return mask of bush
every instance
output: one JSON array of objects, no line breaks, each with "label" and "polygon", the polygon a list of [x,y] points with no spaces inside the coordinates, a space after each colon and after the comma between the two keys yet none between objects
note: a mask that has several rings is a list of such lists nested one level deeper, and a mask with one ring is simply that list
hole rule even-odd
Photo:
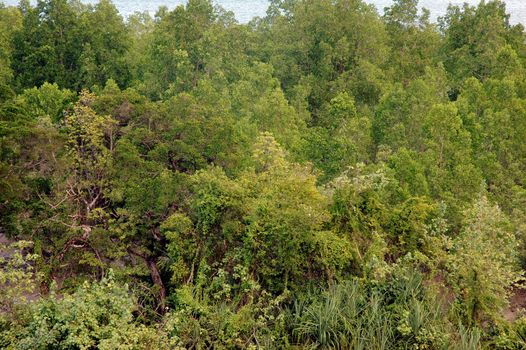
[{"label": "bush", "polygon": [[318,295],[296,302],[292,315],[294,327],[293,335],[296,342],[308,344],[318,348],[341,349],[395,349],[399,348],[434,349],[447,348],[449,341],[446,331],[448,323],[440,303],[427,292],[422,283],[422,276],[417,272],[399,270],[383,282],[367,283],[356,280],[332,286]]},{"label": "bush", "polygon": [[53,293],[47,298],[34,303],[31,307],[31,315],[27,323],[22,327],[6,349],[26,350],[45,349],[68,350],[78,349],[83,350],[92,349],[109,350],[120,349],[124,350],[155,349],[162,349],[162,336],[152,329],[147,328],[134,322],[133,312],[135,308],[135,302],[127,287],[116,284],[111,274],[98,283],[85,283],[72,295],[59,296]]},{"label": "bush", "polygon": [[253,290],[243,295],[245,296],[229,302],[225,299],[219,301],[206,290],[199,287],[185,287],[177,291],[177,308],[166,316],[164,330],[169,337],[171,347],[177,349],[187,349],[191,348],[200,349],[282,349],[287,342],[284,326],[281,305],[285,297],[274,297],[263,291]]}]

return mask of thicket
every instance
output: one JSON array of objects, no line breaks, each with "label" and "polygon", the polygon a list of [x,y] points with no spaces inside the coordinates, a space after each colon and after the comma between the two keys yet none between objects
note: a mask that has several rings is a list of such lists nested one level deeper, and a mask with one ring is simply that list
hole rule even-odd
[{"label": "thicket", "polygon": [[483,1],[477,6],[450,6],[445,16],[433,24],[428,11],[419,9],[417,0],[396,0],[382,14],[361,0],[272,0],[266,16],[240,25],[231,14],[208,0],[191,0],[171,11],[161,7],[154,16],[139,12],[124,20],[109,0],[87,5],[75,0],[21,1],[18,7],[0,7],[0,348],[13,349],[503,349],[526,349],[526,320],[522,287],[526,253],[526,38],[524,26],[511,24],[503,1]]}]

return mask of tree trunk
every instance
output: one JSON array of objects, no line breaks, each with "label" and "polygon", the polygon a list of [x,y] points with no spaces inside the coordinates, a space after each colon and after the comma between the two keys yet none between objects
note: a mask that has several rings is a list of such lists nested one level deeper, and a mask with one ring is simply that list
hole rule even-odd
[{"label": "tree trunk", "polygon": [[166,293],[166,289],[163,282],[158,268],[155,262],[152,258],[145,259],[147,264],[150,271],[151,277],[153,282],[159,289],[159,303],[157,311],[164,315],[165,309]]},{"label": "tree trunk", "polygon": [[151,278],[154,285],[158,287],[159,291],[159,302],[157,307],[157,311],[161,314],[165,314],[166,296],[166,289],[163,282],[157,265],[154,258],[146,254],[147,253],[140,252],[132,248],[128,248],[128,252],[143,259],[147,265],[150,272]]}]

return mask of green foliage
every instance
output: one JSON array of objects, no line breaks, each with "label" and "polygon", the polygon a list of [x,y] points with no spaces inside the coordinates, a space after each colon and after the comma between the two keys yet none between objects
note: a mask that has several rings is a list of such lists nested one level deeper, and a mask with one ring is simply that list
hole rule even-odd
[{"label": "green foliage", "polygon": [[10,7],[6,7],[0,2],[0,77],[0,85],[2,85],[10,83],[13,77],[13,73],[10,66],[11,65],[13,48],[12,40],[15,33],[21,28],[22,23],[22,14],[18,9]]},{"label": "green foliage", "polygon": [[486,197],[481,196],[466,214],[466,219],[463,230],[454,242],[449,264],[450,277],[457,292],[459,308],[463,316],[470,324],[488,317],[495,317],[502,308],[506,305],[509,288],[520,280],[521,274],[517,264],[517,241],[513,233],[510,229],[510,223],[497,206],[491,205]]},{"label": "green foliage", "polygon": [[207,55],[207,49],[205,45],[205,34],[215,23],[219,25],[223,24],[210,0],[193,0],[184,5],[177,6],[174,10],[159,17],[159,23],[154,29],[151,35],[151,40],[148,50],[148,56],[151,61],[147,65],[145,75],[145,87],[148,94],[155,98],[159,98],[170,88],[182,91],[198,79],[199,74],[205,70],[205,59]]},{"label": "green foliage", "polygon": [[498,336],[496,338],[493,345],[497,349],[519,349],[523,348],[526,344],[526,321],[524,317],[521,317],[511,324],[509,325],[505,325]]},{"label": "green foliage", "polygon": [[367,117],[358,117],[354,99],[345,92],[339,94],[328,103],[326,109],[319,116],[316,122],[317,126],[309,128],[306,135],[304,149],[305,157],[323,172],[320,181],[330,180],[341,174],[347,167],[369,160],[372,148],[371,129],[371,120]]},{"label": "green foliage", "polygon": [[69,110],[71,104],[75,98],[76,94],[66,89],[61,90],[57,84],[44,83],[40,88],[33,87],[35,88],[25,90],[20,96],[21,103],[26,109],[26,113],[36,118],[48,118],[54,123],[59,123],[64,118],[64,112]]},{"label": "green foliage", "polygon": [[379,283],[371,284],[355,281],[333,286],[311,299],[296,301],[292,315],[293,331],[297,341],[308,344],[316,348],[333,349],[366,349],[429,348],[437,349],[446,348],[451,341],[447,336],[448,325],[443,323],[443,316],[440,303],[424,292],[421,277],[418,273],[402,270],[395,271],[394,275]]},{"label": "green foliage", "polygon": [[177,308],[166,315],[163,329],[169,337],[171,348],[180,349],[197,348],[232,349],[256,349],[260,347],[267,349],[277,349],[284,346],[284,321],[281,307],[284,297],[275,298],[264,292],[260,293],[257,289],[245,290],[247,300],[234,302],[226,302],[215,298],[214,294],[210,295],[210,289],[201,287],[193,288],[186,287],[176,292]]},{"label": "green foliage", "polygon": [[50,178],[56,168],[54,155],[60,147],[62,140],[56,129],[52,126],[49,119],[43,118],[36,120],[25,112],[24,106],[17,102],[11,89],[7,88],[4,96],[5,100],[0,103],[0,184],[2,188],[0,192],[0,230],[3,234],[12,235],[18,235],[27,222],[18,220],[19,215],[30,213],[40,200],[36,194],[40,192],[48,193],[51,186]]},{"label": "green foliage", "polygon": [[[270,134],[262,134],[254,147],[254,162],[256,167],[244,173],[237,179],[231,180],[220,170],[215,168],[197,173],[193,178],[193,196],[189,204],[189,218],[179,215],[173,216],[163,225],[168,228],[173,226],[176,230],[167,232],[173,254],[171,258],[177,261],[177,267],[186,259],[186,268],[175,273],[192,271],[186,280],[191,282],[194,271],[199,271],[205,261],[215,271],[217,263],[230,269],[240,263],[265,287],[277,293],[291,287],[295,288],[302,284],[300,276],[307,276],[317,269],[324,268],[319,272],[331,278],[338,275],[338,271],[348,265],[346,258],[351,256],[350,245],[348,241],[334,233],[325,231],[322,226],[328,218],[326,198],[316,188],[315,179],[305,167],[288,162],[281,148]],[[342,251],[328,245],[336,242]],[[191,244],[185,249],[180,245],[184,242]]]},{"label": "green foliage", "polygon": [[441,26],[445,35],[444,56],[444,61],[446,68],[453,78],[453,82],[457,83],[472,76],[484,81],[492,74],[492,70],[496,63],[499,51],[508,44],[513,46],[522,40],[523,34],[519,25],[514,26],[509,23],[509,16],[506,12],[505,3],[501,1],[487,1],[475,7],[466,4],[461,8],[457,6],[451,6],[442,21]]},{"label": "green foliage", "polygon": [[27,297],[35,292],[35,286],[36,278],[34,268],[31,263],[39,257],[34,254],[27,254],[27,250],[33,243],[26,241],[18,241],[9,245],[2,242],[5,247],[0,247],[0,264],[2,268],[0,271],[0,284],[1,288],[0,297],[0,314],[10,311],[12,308],[27,302]]},{"label": "green foliage", "polygon": [[323,103],[335,95],[332,89],[339,77],[350,80],[349,85],[353,85],[353,93],[360,102],[367,101],[370,96],[368,82],[360,75],[361,71],[358,67],[364,68],[369,64],[374,67],[383,63],[387,49],[387,38],[384,27],[373,8],[359,0],[351,1],[308,1],[275,2],[275,11],[282,14],[268,18],[271,25],[265,36],[269,42],[264,44],[263,52],[268,60],[276,69],[277,75],[284,86],[287,92],[295,85],[301,82],[303,76],[312,76],[310,87],[309,101],[314,109],[318,109]]},{"label": "green foliage", "polygon": [[16,340],[6,348],[11,349],[45,349],[49,348],[60,349],[161,349],[155,345],[161,343],[153,331],[133,322],[134,299],[129,295],[127,288],[117,284],[110,275],[98,283],[91,284],[86,282],[72,295],[65,295],[59,298],[53,293],[50,298],[39,301],[31,306],[33,310],[32,317],[22,331],[16,335]]},{"label": "green foliage", "polygon": [[130,36],[127,28],[116,8],[110,0],[101,0],[95,6],[88,8],[78,19],[84,23],[87,36],[83,45],[82,52],[78,60],[81,65],[79,73],[81,78],[82,86],[90,87],[96,85],[104,85],[109,78],[113,79],[121,86],[127,86],[131,76],[125,57],[130,45]]},{"label": "green foliage", "polygon": [[466,329],[461,323],[459,329],[459,334],[460,338],[457,344],[452,348],[458,350],[462,349],[477,350],[481,348],[481,333],[479,329],[475,328],[470,329]]},{"label": "green foliage", "polygon": [[115,78],[122,86],[126,85],[129,79],[129,74],[123,57],[127,49],[129,41],[126,28],[114,5],[110,1],[103,0],[93,7],[65,0],[47,0],[37,2],[35,8],[23,1],[20,6],[23,17],[21,29],[13,34],[13,45],[12,66],[16,76],[15,80],[18,88],[40,87],[45,82],[56,83],[62,87],[77,90],[97,84],[102,85],[110,78]]},{"label": "green foliage", "polygon": [[391,51],[390,56],[390,69],[396,80],[405,83],[418,77],[424,74],[426,67],[430,67],[434,66],[442,40],[436,30],[435,25],[429,21],[430,13],[425,8],[419,16],[418,0],[396,0],[391,7],[386,8],[384,16],[389,37]]},{"label": "green foliage", "polygon": [[524,26],[510,24],[503,1],[485,1],[476,6],[451,6],[437,25],[415,0],[396,0],[381,15],[363,0],[272,0],[267,15],[244,25],[210,0],[191,0],[171,10],[161,7],[154,17],[139,12],[124,20],[109,0],[87,5],[75,0],[23,1],[16,7],[0,6],[0,240],[15,244],[0,248],[0,347],[11,349],[248,349],[319,348],[352,349],[524,349],[524,321],[517,310],[524,307],[520,290],[526,258],[526,50]]}]

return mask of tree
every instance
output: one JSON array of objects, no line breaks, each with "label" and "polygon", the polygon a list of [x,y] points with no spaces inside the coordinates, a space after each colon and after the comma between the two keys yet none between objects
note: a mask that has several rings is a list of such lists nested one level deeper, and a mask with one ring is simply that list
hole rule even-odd
[{"label": "tree", "polygon": [[494,0],[496,1],[481,2],[476,8],[466,4],[461,8],[457,6],[450,6],[446,15],[441,21],[441,28],[445,35],[445,40],[443,48],[445,68],[450,74],[457,87],[463,80],[472,76],[483,81],[491,76],[493,68],[496,62],[498,52],[508,44],[520,52],[523,45],[523,36],[521,28],[510,24],[504,1]]},{"label": "tree", "polygon": [[386,28],[389,34],[391,53],[390,51],[389,69],[392,73],[396,81],[406,84],[410,81],[424,74],[426,67],[430,67],[435,65],[437,61],[438,52],[441,42],[441,38],[434,25],[429,20],[430,12],[425,9],[420,17],[418,13],[418,0],[395,0],[393,5],[385,9],[384,19],[386,23]]},{"label": "tree", "polygon": [[377,147],[384,145],[389,147],[396,152],[401,146],[420,153],[425,149],[424,142],[424,123],[427,115],[435,104],[448,102],[447,93],[448,85],[446,73],[442,66],[438,65],[437,67],[427,67],[423,76],[410,82],[406,87],[399,83],[391,87],[382,97],[379,103],[373,120],[372,133]]},{"label": "tree", "polygon": [[398,181],[404,197],[417,196],[429,196],[429,186],[425,174],[425,168],[423,164],[417,160],[418,158],[417,153],[410,151],[405,148],[400,148],[397,152],[391,155],[388,160],[388,166],[395,171],[395,177]]},{"label": "tree", "polygon": [[250,137],[255,138],[261,132],[271,132],[278,142],[289,151],[294,152],[299,146],[300,138],[306,127],[305,121],[300,113],[291,106],[285,97],[277,79],[272,76],[273,72],[272,67],[266,64],[260,63],[246,68],[243,72],[243,77],[238,80],[236,84],[232,86],[232,107],[233,111],[238,118],[248,119],[253,127]]},{"label": "tree", "polygon": [[465,129],[454,105],[450,104],[435,105],[426,117],[424,128],[426,135],[425,143],[426,149],[423,155],[426,169],[426,174],[432,195],[445,201],[449,207],[450,217],[455,223],[463,209],[463,203],[472,200],[480,189],[482,181],[480,170],[475,167],[471,155],[471,139],[469,134]]},{"label": "tree", "polygon": [[44,83],[40,88],[34,87],[30,89],[26,89],[19,97],[21,105],[24,106],[25,112],[35,118],[48,118],[52,123],[59,124],[64,118],[64,113],[70,108],[72,103],[76,97],[75,93],[66,89],[60,89],[57,84]]},{"label": "tree", "polygon": [[62,88],[67,88],[78,91],[85,87],[90,87],[95,84],[102,85],[111,77],[123,86],[129,83],[130,77],[124,61],[124,56],[128,49],[129,36],[122,19],[112,3],[104,0],[93,7],[66,0],[39,0],[34,8],[28,3],[22,3],[20,10],[23,15],[22,27],[13,37],[13,56],[12,65],[18,89],[40,86],[45,82],[56,83]]},{"label": "tree", "polygon": [[19,215],[29,218],[33,209],[38,208],[41,203],[38,193],[49,193],[52,183],[51,178],[57,166],[56,155],[62,146],[62,139],[57,130],[49,119],[43,118],[38,119],[28,114],[25,105],[16,99],[11,89],[5,88],[0,91],[0,184],[2,188],[0,192],[0,232],[10,236],[17,236],[28,223],[24,220],[19,220]]},{"label": "tree", "polygon": [[21,30],[16,33],[13,39],[14,50],[12,67],[14,71],[16,84],[18,88],[29,88],[42,85],[44,82],[57,83],[60,87],[76,89],[80,88],[79,75],[79,59],[82,53],[82,47],[87,34],[82,25],[74,8],[65,0],[47,0],[38,1],[36,7],[32,7],[28,4],[24,4],[21,10],[23,14],[23,25]]},{"label": "tree", "polygon": [[10,84],[13,77],[13,74],[11,68],[11,57],[14,48],[12,44],[14,33],[21,29],[22,23],[22,15],[20,11],[13,7],[6,7],[2,4],[0,4],[0,76],[0,85]]},{"label": "tree", "polygon": [[63,268],[68,266],[67,261],[83,260],[83,264],[74,266],[79,271],[101,275],[104,268],[97,237],[104,217],[103,210],[108,204],[107,197],[109,182],[108,176],[114,139],[114,122],[110,117],[97,115],[90,107],[94,97],[90,93],[82,92],[78,101],[64,119],[64,143],[61,151],[53,155],[53,162],[49,162],[52,166],[49,176],[52,180],[53,186],[37,188],[35,196],[41,200],[30,214],[32,224],[27,228],[38,246],[46,252],[40,251],[41,257],[40,266],[44,275],[42,282],[45,290],[52,281],[59,276],[69,274]]},{"label": "tree", "polygon": [[[340,91],[334,91],[333,84],[339,77],[346,78],[358,67],[363,67],[369,64],[376,68],[384,62],[387,49],[387,38],[384,26],[373,7],[360,0],[344,1],[334,1],[318,0],[316,1],[291,1],[275,2],[273,16],[269,17],[270,27],[261,26],[265,46],[260,50],[264,55],[261,59],[275,67],[277,76],[282,83],[286,94],[289,94],[296,85],[310,77],[310,92],[308,98],[310,110],[316,115],[317,110]],[[356,95],[360,95],[364,91],[359,91]],[[355,80],[366,80],[362,77]],[[363,99],[357,99],[360,103]]]},{"label": "tree", "polygon": [[[521,73],[513,59],[506,63],[502,62],[500,70],[504,73],[508,67],[516,72],[513,76],[505,76],[500,79],[490,78],[483,83],[473,78],[466,80],[461,90],[456,104],[464,124],[471,135],[474,160],[481,171],[487,184],[488,191],[497,198],[504,211],[509,212],[510,201],[502,199],[514,196],[509,192],[523,177],[523,165],[522,159],[519,155],[523,153],[523,116],[525,112],[521,91],[520,83],[516,83],[515,77],[520,77]],[[514,54],[508,49],[504,49],[499,56],[507,57]]]},{"label": "tree", "polygon": [[521,276],[517,263],[517,248],[518,244],[510,225],[509,221],[496,205],[491,204],[485,196],[481,195],[466,212],[463,229],[459,236],[455,239],[449,262],[449,279],[457,293],[459,306],[466,321],[471,324],[483,321],[488,317],[494,317],[507,303],[509,288],[517,282]]},{"label": "tree", "polygon": [[[316,279],[326,276],[336,278],[341,270],[346,268],[350,257],[349,244],[346,239],[324,229],[323,225],[328,218],[325,199],[315,186],[316,179],[304,166],[288,163],[282,150],[271,135],[267,133],[259,137],[254,147],[255,168],[245,172],[236,179],[230,179],[218,168],[198,172],[193,178],[193,187],[187,215],[175,214],[164,225],[170,241],[169,250],[174,261],[173,272],[176,281],[194,282],[202,274],[210,278],[220,271],[226,274],[226,283],[232,284],[232,292],[242,292],[232,283],[239,277],[236,271],[242,269],[263,288],[277,294],[301,286],[306,276]],[[230,287],[224,297],[234,297],[229,293]]]},{"label": "tree", "polygon": [[120,87],[127,87],[131,79],[131,74],[125,61],[127,53],[130,47],[131,38],[122,17],[119,14],[115,6],[108,0],[101,0],[92,8],[85,12],[80,20],[84,21],[87,24],[85,29],[89,36],[84,44],[82,54],[79,58],[79,62],[81,66],[78,79],[82,82],[82,86],[89,87],[96,85],[103,86],[109,79],[113,79]]},{"label": "tree", "polygon": [[304,137],[303,154],[306,160],[311,161],[317,169],[323,171],[320,181],[325,182],[338,176],[348,167],[363,162],[369,161],[372,149],[371,122],[369,118],[364,116],[358,116],[354,99],[344,91],[331,100],[320,114],[317,121],[318,126],[307,129]]},{"label": "tree", "polygon": [[151,62],[145,75],[147,94],[155,98],[159,98],[172,86],[178,91],[184,90],[190,86],[194,85],[200,74],[205,70],[204,61],[207,56],[207,49],[200,44],[206,32],[217,19],[217,15],[212,4],[209,0],[191,0],[184,6],[178,6],[172,11],[157,19],[158,23],[152,34],[149,55]]}]

